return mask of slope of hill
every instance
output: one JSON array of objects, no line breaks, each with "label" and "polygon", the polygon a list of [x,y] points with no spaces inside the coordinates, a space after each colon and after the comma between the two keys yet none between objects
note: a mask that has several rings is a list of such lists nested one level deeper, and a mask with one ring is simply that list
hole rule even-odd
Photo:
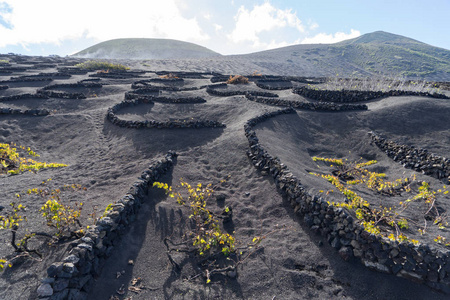
[{"label": "slope of hill", "polygon": [[220,54],[209,49],[192,43],[175,40],[167,39],[135,38],[127,38],[123,39],[116,39],[103,42],[90,47],[73,55],[74,57],[89,58],[116,59],[169,59],[192,58],[202,58],[220,56]]},{"label": "slope of hill", "polygon": [[388,74],[394,76],[417,77],[440,81],[450,80],[450,50],[436,47],[405,37],[381,31],[377,31],[349,40],[334,44],[296,45],[240,56],[249,60],[265,69],[278,70],[286,74],[293,74],[309,76],[333,76],[337,74],[344,76],[361,76],[384,75]]},{"label": "slope of hill", "polygon": [[[83,59],[0,55],[0,131],[2,138],[0,156],[0,263],[6,269],[0,272],[0,299],[16,300],[33,299],[187,299],[423,299],[448,300],[450,296],[430,289],[437,288],[450,293],[450,257],[443,243],[450,240],[450,231],[440,228],[450,210],[450,196],[436,177],[449,176],[446,158],[450,152],[450,104],[448,100],[417,96],[395,96],[362,102],[368,110],[355,110],[350,98],[343,104],[329,104],[297,95],[292,89],[271,90],[282,85],[303,86],[296,80],[254,78],[246,85],[211,85],[218,74],[210,74],[209,67],[252,71],[253,65],[242,58],[225,57],[198,59],[148,61],[148,67],[119,72],[96,72],[74,68]],[[378,237],[362,229],[353,212],[328,206],[327,201],[343,202],[344,196],[323,178],[309,173],[327,174],[328,167],[314,161],[313,156],[346,159],[359,162],[378,161],[371,171],[386,173],[389,179],[416,178],[409,185],[416,196],[407,193],[406,187],[387,194],[355,187],[371,207],[386,209],[408,219],[408,237],[420,239],[421,246],[378,241]],[[211,216],[229,217],[215,221],[210,217],[202,224],[218,226],[233,239],[241,254],[230,254],[229,260],[206,251],[203,256],[193,249],[190,211],[162,191],[151,188],[155,179],[177,188],[180,178],[200,188],[197,183],[211,184],[217,194],[205,197]],[[31,161],[61,163],[69,166],[11,175],[4,174],[26,164],[30,167]],[[369,130],[400,144],[395,151],[382,148],[371,142]],[[433,193],[433,203],[418,199],[400,207],[399,200],[419,197],[421,182],[427,182],[426,193]],[[42,208],[48,200],[60,218],[44,219]],[[218,272],[217,267],[222,262],[239,263],[233,272]],[[429,222],[422,234],[417,229],[426,217]],[[378,223],[387,231],[387,212]],[[176,72],[177,79],[159,77],[170,72]],[[395,153],[404,158],[404,164],[390,157]],[[136,66],[143,61],[123,60]],[[82,224],[65,223],[68,217]],[[205,284],[208,274],[212,275],[210,284]],[[439,213],[428,214],[430,207]]]}]

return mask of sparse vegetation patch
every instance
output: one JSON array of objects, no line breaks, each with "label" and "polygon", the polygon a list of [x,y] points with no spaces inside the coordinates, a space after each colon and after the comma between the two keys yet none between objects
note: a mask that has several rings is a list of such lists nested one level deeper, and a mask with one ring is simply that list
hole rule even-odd
[{"label": "sparse vegetation patch", "polygon": [[439,87],[437,84],[428,82],[424,80],[408,80],[404,78],[378,78],[374,77],[358,78],[350,78],[330,77],[324,84],[318,85],[311,85],[312,87],[325,90],[344,90],[367,91],[379,91],[383,92],[396,91],[404,91],[422,93],[428,93],[432,94],[441,92]]},{"label": "sparse vegetation patch", "polygon": [[121,64],[116,64],[103,61],[88,61],[86,62],[80,63],[74,66],[83,69],[93,70],[97,70],[101,71],[108,72],[108,70],[115,70],[124,71],[129,69],[130,68],[126,66]]},{"label": "sparse vegetation patch", "polygon": [[26,171],[36,172],[42,169],[47,168],[53,168],[66,167],[66,164],[59,163],[55,163],[39,162],[31,158],[24,157],[24,156],[33,157],[39,157],[39,155],[33,151],[30,147],[18,146],[14,144],[0,143],[0,174],[5,174],[12,175],[19,174]]},{"label": "sparse vegetation patch", "polygon": [[177,270],[181,269],[180,265],[172,258],[171,252],[182,252],[195,254],[207,283],[211,282],[211,276],[218,273],[223,274],[227,272],[236,272],[239,265],[241,264],[258,249],[258,245],[270,234],[277,230],[264,235],[254,237],[251,242],[246,245],[240,246],[233,234],[225,233],[222,229],[219,223],[219,218],[226,222],[230,221],[232,217],[232,208],[226,206],[221,213],[215,213],[209,207],[214,194],[212,184],[204,185],[200,183],[194,186],[181,179],[179,189],[187,191],[187,198],[183,195],[181,191],[174,191],[172,187],[165,183],[158,182],[154,182],[153,186],[165,190],[169,197],[176,199],[177,203],[189,210],[189,218],[192,222],[191,226],[192,230],[188,230],[181,242],[175,242],[167,237],[164,240],[167,250],[169,260]]},{"label": "sparse vegetation patch", "polygon": [[[390,181],[385,181],[386,174],[369,170],[368,167],[378,162],[374,160],[366,162],[351,162],[341,159],[313,157],[313,161],[326,163],[331,169],[331,174],[324,174],[310,173],[313,175],[321,177],[328,181],[341,193],[345,196],[345,202],[328,201],[329,205],[346,208],[355,212],[357,218],[366,231],[376,235],[380,235],[392,240],[401,242],[408,241],[418,245],[419,241],[408,238],[405,231],[414,227],[421,235],[426,233],[430,223],[440,229],[444,229],[448,226],[447,213],[439,210],[437,204],[437,199],[445,197],[449,192],[446,185],[436,191],[431,188],[428,182],[416,180],[414,173],[410,177],[400,178]],[[409,196],[405,199],[399,201],[397,205],[391,206],[384,205],[382,199],[378,206],[370,203],[352,189],[358,185],[362,185],[379,197]],[[423,220],[415,220],[409,217],[407,213],[408,209],[420,209],[423,213]],[[450,247],[450,243],[445,243],[445,238],[441,237],[438,242]],[[326,195],[334,192],[334,190],[327,190]],[[411,207],[414,202],[414,208]]]},{"label": "sparse vegetation patch", "polygon": [[[82,191],[87,189],[78,184],[66,185],[58,188],[51,185],[51,179],[47,179],[37,188],[29,189],[15,195],[15,200],[10,203],[10,208],[2,211],[0,215],[0,230],[9,230],[11,233],[10,245],[13,247],[15,252],[28,257],[36,256],[42,259],[42,254],[36,249],[29,249],[28,244],[29,240],[36,236],[45,237],[51,245],[63,240],[82,237],[84,234],[84,229],[80,221],[81,211],[83,207],[83,203],[68,204],[66,200],[62,198],[63,193]],[[27,207],[19,202],[28,197],[37,197],[45,202],[39,210],[46,222],[47,226],[53,229],[50,233],[37,231],[31,231],[27,224],[27,216],[26,218]],[[0,261],[0,271],[7,265],[12,266],[5,258]]]},{"label": "sparse vegetation patch", "polygon": [[229,79],[225,82],[228,84],[248,84],[249,81],[248,78],[241,75],[237,75],[233,76],[230,75]]}]

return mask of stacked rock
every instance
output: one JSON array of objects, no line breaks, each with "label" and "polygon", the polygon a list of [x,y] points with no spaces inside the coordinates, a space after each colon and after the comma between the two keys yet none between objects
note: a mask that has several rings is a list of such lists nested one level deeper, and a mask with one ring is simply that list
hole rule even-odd
[{"label": "stacked rock", "polygon": [[406,168],[412,169],[416,171],[433,177],[442,180],[448,184],[450,181],[450,159],[430,153],[425,149],[417,149],[412,146],[403,145],[383,138],[374,132],[368,132],[372,140],[379,148],[395,161],[402,164]]},{"label": "stacked rock", "polygon": [[66,257],[61,261],[53,263],[47,270],[48,277],[43,279],[41,284],[36,291],[40,299],[75,299],[80,300],[87,299],[87,293],[93,286],[95,277],[99,276],[103,265],[108,257],[111,255],[117,240],[123,234],[130,223],[134,221],[141,205],[147,198],[147,194],[149,187],[171,168],[177,155],[174,151],[169,151],[165,157],[151,165],[149,167],[131,187],[127,194],[113,205],[112,210],[108,211],[104,216],[97,221],[95,225],[86,230],[85,236],[71,244],[71,249]]},{"label": "stacked rock", "polygon": [[253,165],[264,175],[270,175],[273,179],[279,193],[289,201],[296,213],[303,217],[304,223],[315,233],[322,235],[333,248],[337,249],[341,258],[345,260],[358,259],[367,267],[380,272],[391,274],[426,284],[432,288],[450,294],[450,251],[443,252],[423,244],[417,245],[407,242],[401,243],[368,233],[354,218],[350,212],[345,209],[333,206],[319,196],[309,194],[300,182],[279,159],[271,156],[260,144],[253,127],[257,124],[272,117],[282,114],[287,114],[295,112],[292,108],[264,114],[248,121],[244,127],[245,133],[249,143],[249,149],[247,154]]}]

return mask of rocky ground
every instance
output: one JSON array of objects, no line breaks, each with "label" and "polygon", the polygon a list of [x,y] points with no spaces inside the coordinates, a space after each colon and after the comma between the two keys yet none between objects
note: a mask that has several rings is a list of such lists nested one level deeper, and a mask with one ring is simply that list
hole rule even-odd
[{"label": "rocky ground", "polygon": [[[181,178],[191,183],[213,183],[218,197],[211,205],[213,211],[220,211],[225,205],[233,208],[233,221],[224,228],[235,236],[242,244],[282,226],[287,229],[276,231],[263,240],[261,249],[243,263],[236,276],[215,276],[208,285],[192,261],[181,255],[175,258],[184,265],[181,272],[174,272],[167,257],[163,238],[179,234],[187,213],[159,190],[151,189],[136,219],[116,243],[101,272],[84,295],[89,299],[109,299],[113,296],[119,299],[225,299],[445,299],[449,296],[417,283],[391,275],[379,273],[366,268],[355,259],[345,262],[325,239],[311,232],[287,201],[278,192],[272,179],[256,169],[247,158],[248,143],[243,127],[249,119],[282,108],[249,100],[245,93],[274,93],[281,99],[303,104],[318,102],[293,93],[290,87],[302,87],[305,82],[280,80],[264,81],[265,89],[258,86],[255,80],[246,85],[213,87],[233,96],[219,96],[206,92],[216,71],[224,74],[253,73],[252,65],[244,65],[231,60],[220,69],[211,67],[208,60],[127,62],[133,70],[122,74],[75,71],[72,67],[80,60],[64,58],[5,56],[11,62],[0,67],[0,92],[0,123],[1,141],[30,147],[40,155],[39,161],[64,163],[69,166],[0,178],[2,214],[21,193],[20,203],[26,206],[27,221],[22,223],[19,233],[24,235],[27,230],[54,233],[53,229],[47,227],[39,211],[47,199],[26,194],[27,189],[40,187],[42,182],[51,178],[51,187],[79,184],[87,190],[64,192],[61,197],[69,204],[84,202],[81,220],[84,226],[92,224],[108,205],[119,200],[147,167],[173,149],[178,155],[173,168],[161,180],[175,186]],[[377,159],[380,170],[395,178],[413,173],[388,157],[369,141],[368,131],[374,131],[390,139],[448,157],[450,140],[448,135],[450,103],[446,100],[417,96],[400,96],[362,102],[369,109],[344,112],[328,112],[298,108],[294,114],[276,116],[254,127],[262,145],[288,167],[312,193],[331,189],[323,179],[312,176],[308,173],[322,171],[310,157],[315,156]],[[49,266],[67,256],[72,240],[48,247],[46,238],[37,238],[29,244],[43,253],[43,258],[14,259],[16,254],[10,244],[10,231],[1,230],[0,256],[14,261],[16,265],[5,270],[0,278],[0,299],[34,299]],[[138,92],[141,100],[113,111],[116,119],[108,117],[109,109],[123,102],[126,94]],[[226,127],[177,126],[179,121],[216,121]],[[434,246],[433,237],[438,233],[450,240],[449,231],[430,228],[430,234],[417,238]],[[192,71],[176,76],[184,80],[159,80],[160,71]],[[436,188],[444,183],[435,178],[417,173],[419,179],[428,181]],[[444,213],[449,207],[448,196],[439,199],[439,207]],[[172,103],[181,98],[190,99],[198,97],[205,101],[194,103]],[[127,290],[135,278],[141,278],[140,290]],[[419,218],[419,213],[412,211],[409,216]],[[388,199],[391,204],[399,201],[396,197]],[[54,93],[38,92],[43,88]],[[124,286],[124,294],[117,293]]]}]

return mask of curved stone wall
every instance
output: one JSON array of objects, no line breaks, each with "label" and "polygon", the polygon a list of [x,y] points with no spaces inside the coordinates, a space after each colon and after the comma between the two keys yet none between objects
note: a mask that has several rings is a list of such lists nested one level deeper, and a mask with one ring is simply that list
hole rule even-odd
[{"label": "curved stone wall", "polygon": [[0,97],[0,101],[11,101],[25,99],[49,99],[49,97],[43,94],[39,93],[34,94],[28,93],[24,93],[26,94],[21,94],[9,96],[4,96]]},{"label": "curved stone wall", "polygon": [[374,132],[368,132],[374,144],[395,161],[402,164],[406,168],[412,169],[414,170],[444,181],[446,183],[450,183],[450,159],[430,153],[425,149],[417,149],[413,147],[397,143],[383,138]]},{"label": "curved stone wall", "polygon": [[72,67],[69,66],[65,67],[60,67],[56,69],[59,71],[59,72],[73,75],[84,75],[88,73],[88,70],[79,68],[77,67]]},{"label": "curved stone wall", "polygon": [[282,99],[266,98],[260,98],[253,95],[253,92],[250,92],[245,94],[245,95],[248,100],[264,104],[276,106],[287,106],[292,107],[298,109],[303,109],[319,111],[338,111],[361,110],[366,110],[368,109],[367,105],[355,104],[338,104],[331,102],[314,102],[316,103],[308,102],[302,102]]},{"label": "curved stone wall", "polygon": [[35,109],[25,110],[8,108],[4,108],[0,107],[0,114],[4,114],[4,115],[8,114],[15,115],[21,114],[24,115],[41,116],[45,116],[50,114],[50,111],[45,109]]},{"label": "curved stone wall", "polygon": [[263,79],[265,80],[259,80],[255,83],[259,88],[271,90],[283,90],[292,89],[293,87],[292,83],[290,80],[286,80],[272,79],[273,80],[267,79]]},{"label": "curved stone wall", "polygon": [[60,84],[55,84],[46,86],[41,89],[42,90],[49,90],[59,88],[102,88],[104,84],[92,82],[77,82],[79,83]]},{"label": "curved stone wall", "polygon": [[150,84],[145,81],[137,81],[132,84],[131,87],[134,91],[135,93],[139,93],[158,92],[163,90],[166,91],[187,91],[198,90],[206,87],[207,86],[195,87],[181,87],[181,88],[173,86],[155,86]]},{"label": "curved stone wall", "polygon": [[137,94],[132,92],[126,92],[125,95],[125,100],[136,100],[138,99],[143,100],[147,100],[156,102],[169,103],[204,103],[207,101],[203,98],[199,97],[187,97],[173,98],[156,96],[148,95]]},{"label": "curved stone wall", "polygon": [[366,101],[381,98],[393,96],[424,96],[428,97],[446,99],[450,99],[449,97],[443,94],[436,94],[438,93],[431,94],[427,92],[421,92],[401,91],[397,90],[385,92],[379,91],[366,91],[344,90],[329,90],[315,89],[306,86],[293,89],[293,92],[302,96],[313,99],[321,101],[334,102],[351,102]]},{"label": "curved stone wall", "polygon": [[[93,74],[90,74],[89,77],[103,78],[116,79],[122,79],[137,78],[141,75],[146,73],[146,71],[137,71],[139,70],[131,71],[110,70],[108,70],[104,72],[97,72]],[[94,70],[89,70],[92,71],[96,71],[96,69]]]},{"label": "curved stone wall", "polygon": [[197,72],[177,71],[152,71],[152,73],[154,73],[160,76],[163,76],[171,74],[179,78],[199,79],[203,79],[207,78],[204,76],[221,76],[221,74],[214,72]]},{"label": "curved stone wall", "polygon": [[71,77],[71,75],[66,73],[60,72],[53,72],[51,73],[42,73],[31,75],[26,75],[15,77],[11,77],[12,80],[32,79],[47,78],[54,78],[67,79]]},{"label": "curved stone wall", "polygon": [[[231,91],[225,90],[227,91],[221,91],[216,88],[220,88],[227,87],[227,84],[223,84],[211,85],[207,87],[206,91],[210,94],[216,96],[226,97],[238,95],[245,95],[250,92],[246,91]],[[279,96],[277,94],[261,91],[251,91],[250,93],[255,96],[270,97],[271,97],[275,98]]]},{"label": "curved stone wall", "polygon": [[8,80],[0,81],[0,84],[14,83],[27,82],[38,82],[51,81],[54,79],[45,77],[27,78],[29,77],[20,78],[16,77],[18,78],[12,78]]},{"label": "curved stone wall", "polygon": [[302,217],[306,226],[313,232],[322,235],[333,248],[337,249],[340,256],[345,260],[355,258],[367,267],[380,272],[391,274],[426,284],[432,288],[450,294],[450,251],[443,252],[424,244],[418,245],[395,242],[370,234],[360,225],[355,220],[347,210],[330,205],[322,197],[315,195],[310,195],[305,189],[300,182],[279,159],[271,156],[260,144],[253,127],[257,124],[277,115],[293,113],[293,108],[283,110],[264,114],[250,120],[245,124],[244,128],[249,144],[248,156],[254,166],[265,175],[270,175],[273,179],[279,192],[290,202],[296,214]]},{"label": "curved stone wall", "polygon": [[82,93],[75,93],[59,92],[41,89],[37,91],[37,94],[40,94],[50,98],[73,99],[86,99],[86,96]]},{"label": "curved stone wall", "polygon": [[133,106],[146,103],[153,103],[149,100],[140,98],[132,101],[123,101],[119,103],[108,109],[107,114],[107,119],[116,126],[128,128],[155,128],[162,129],[185,128],[222,128],[227,126],[222,123],[216,121],[206,120],[174,120],[162,122],[156,121],[155,120],[137,121],[124,120],[117,117],[116,112],[125,107]]},{"label": "curved stone wall", "polygon": [[9,73],[20,72],[24,72],[28,69],[24,67],[12,67],[8,66],[6,67],[0,67],[0,73]]}]

